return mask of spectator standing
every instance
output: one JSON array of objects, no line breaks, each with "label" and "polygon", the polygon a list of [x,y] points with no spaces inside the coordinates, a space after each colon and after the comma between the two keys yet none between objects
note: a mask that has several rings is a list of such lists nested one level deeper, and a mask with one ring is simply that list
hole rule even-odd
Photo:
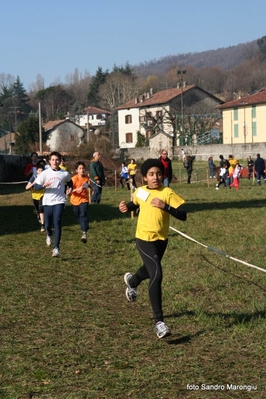
[{"label": "spectator standing", "polygon": [[26,167],[24,171],[24,174],[27,180],[29,180],[32,175],[35,174],[36,176],[36,168],[38,160],[38,154],[36,152],[32,152],[30,156],[31,160],[31,161]]},{"label": "spectator standing", "polygon": [[89,181],[88,177],[86,173],[86,168],[84,162],[78,161],[75,165],[76,174],[72,178],[73,186],[72,193],[70,199],[70,203],[72,204],[74,215],[81,228],[82,234],[81,240],[83,243],[87,243],[87,232],[89,227],[88,214],[88,209],[89,199],[88,195]]},{"label": "spectator standing", "polygon": [[133,187],[133,189],[137,188],[135,177],[136,177],[137,169],[137,165],[135,161],[136,160],[132,158],[130,161],[130,162],[127,167],[128,167],[128,169],[130,181]]},{"label": "spectator standing", "polygon": [[102,187],[105,183],[104,167],[100,161],[101,154],[97,151],[93,153],[93,158],[89,166],[89,169],[90,179],[93,184],[93,193],[91,198],[91,202],[94,203],[100,203],[101,199],[102,191]]},{"label": "spectator standing", "polygon": [[181,152],[182,162],[184,163],[186,157],[184,149],[182,149]]},{"label": "spectator standing", "polygon": [[259,152],[257,155],[257,159],[256,159],[254,164],[254,168],[256,175],[258,185],[261,185],[261,177],[265,178],[264,179],[265,184],[266,183],[265,168],[265,162],[263,158],[261,158]]},{"label": "spectator standing", "polygon": [[165,187],[169,187],[170,183],[171,183],[173,174],[172,167],[172,163],[170,159],[168,157],[168,153],[166,150],[162,150],[160,158],[159,158],[162,163],[164,167],[164,170],[162,183]]},{"label": "spectator standing", "polygon": [[208,159],[208,165],[209,169],[210,179],[216,178],[216,166],[213,161],[213,157],[211,155]]},{"label": "spectator standing", "polygon": [[252,156],[248,156],[247,162],[248,172],[248,179],[249,181],[252,176],[253,178],[254,168],[254,160],[250,157]]},{"label": "spectator standing", "polygon": [[[38,175],[35,181],[35,189],[40,190],[44,188],[45,190],[43,198],[43,202],[45,223],[45,228],[47,233],[46,244],[49,247],[52,243],[52,227],[54,227],[55,238],[54,247],[52,253],[52,257],[60,257],[60,252],[59,252],[62,229],[61,225],[62,217],[66,201],[66,194],[71,195],[73,185],[70,174],[66,171],[60,169],[61,153],[53,151],[49,157],[50,167]],[[67,181],[68,189],[65,195],[65,183]]]},{"label": "spectator standing", "polygon": [[195,159],[195,156],[187,156],[185,160],[184,164],[188,166],[185,166],[187,170],[187,184],[190,184],[191,183],[191,179],[193,168],[193,163]]}]

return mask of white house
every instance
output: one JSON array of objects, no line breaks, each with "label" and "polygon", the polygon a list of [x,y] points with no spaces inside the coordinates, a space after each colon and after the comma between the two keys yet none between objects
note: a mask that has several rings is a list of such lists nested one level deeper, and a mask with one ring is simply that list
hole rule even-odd
[{"label": "white house", "polygon": [[96,107],[95,107],[90,106],[84,109],[85,113],[86,114],[79,115],[75,115],[74,120],[74,122],[84,128],[87,128],[89,121],[89,126],[94,127],[92,128],[99,126],[104,126],[106,123],[108,119],[111,114],[110,112]]},{"label": "white house", "polygon": [[119,144],[120,148],[132,148],[136,146],[138,131],[148,139],[159,132],[163,132],[169,137],[174,136],[173,127],[173,122],[170,117],[176,117],[177,109],[181,110],[181,114],[184,109],[184,103],[188,106],[202,104],[202,107],[206,109],[206,107],[213,109],[223,102],[216,97],[197,86],[185,84],[176,88],[170,88],[153,93],[152,89],[148,92],[142,95],[132,99],[126,103],[116,108],[118,112],[118,122]]}]

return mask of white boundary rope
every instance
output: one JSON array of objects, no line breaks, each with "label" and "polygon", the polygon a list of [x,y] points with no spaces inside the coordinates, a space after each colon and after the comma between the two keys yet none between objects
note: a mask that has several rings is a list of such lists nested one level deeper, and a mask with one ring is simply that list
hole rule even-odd
[{"label": "white boundary rope", "polygon": [[7,185],[22,184],[26,184],[29,182],[27,181],[22,181],[18,182],[0,182],[0,185]]},{"label": "white boundary rope", "polygon": [[257,266],[251,264],[238,259],[228,255],[225,253],[212,247],[205,245],[187,235],[174,228],[170,226],[169,228],[185,238],[193,242],[202,246],[207,249],[225,257],[250,267],[254,268],[263,272],[266,272],[266,270]]}]

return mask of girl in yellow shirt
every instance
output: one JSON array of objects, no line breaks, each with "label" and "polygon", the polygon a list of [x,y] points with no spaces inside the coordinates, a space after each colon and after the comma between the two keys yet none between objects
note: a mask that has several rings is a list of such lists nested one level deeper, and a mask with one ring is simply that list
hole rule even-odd
[{"label": "girl in yellow shirt", "polygon": [[136,164],[134,159],[131,159],[130,164],[129,162],[127,169],[128,167],[129,178],[132,184],[133,188],[135,188],[137,187],[135,179],[137,171],[137,164]]},{"label": "girl in yellow shirt", "polygon": [[135,301],[137,296],[137,287],[144,279],[149,279],[149,296],[156,325],[156,331],[158,338],[162,338],[166,336],[170,335],[170,330],[164,322],[162,307],[162,294],[161,290],[162,278],[162,270],[161,261],[168,243],[169,217],[171,215],[176,218],[185,221],[186,219],[186,212],[184,206],[184,200],[180,197],[170,188],[162,185],[164,167],[159,159],[148,159],[141,165],[141,173],[147,185],[139,188],[134,192],[133,201],[126,204],[123,200],[119,205],[119,210],[123,213],[133,211],[139,208],[140,210],[138,218],[136,233],[136,245],[144,264],[139,268],[135,274],[127,272],[124,276],[124,280],[127,286],[126,291],[126,296],[129,301]]}]

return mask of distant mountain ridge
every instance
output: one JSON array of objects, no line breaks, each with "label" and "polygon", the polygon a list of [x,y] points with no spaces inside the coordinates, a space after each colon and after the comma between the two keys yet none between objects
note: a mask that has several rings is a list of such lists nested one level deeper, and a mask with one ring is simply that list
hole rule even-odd
[{"label": "distant mountain ridge", "polygon": [[197,53],[188,53],[161,57],[160,59],[143,62],[133,67],[135,72],[145,78],[149,75],[163,75],[167,70],[175,65],[179,68],[190,66],[197,68],[218,66],[225,70],[229,70],[237,66],[246,60],[252,59],[258,51],[258,47],[257,40],[246,43],[243,43],[225,48],[219,48],[215,50],[210,50]]}]

